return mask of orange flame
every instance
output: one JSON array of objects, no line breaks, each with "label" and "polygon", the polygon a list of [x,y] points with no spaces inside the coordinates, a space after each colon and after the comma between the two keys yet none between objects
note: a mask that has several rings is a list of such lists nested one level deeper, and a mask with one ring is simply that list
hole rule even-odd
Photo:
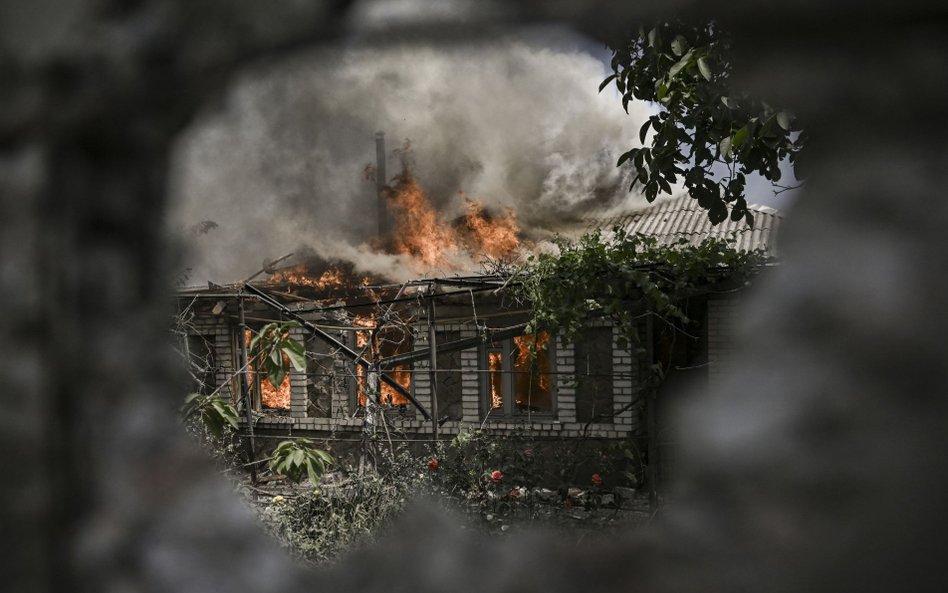
[{"label": "orange flame", "polygon": [[[394,388],[386,383],[380,381],[380,400],[382,404],[393,405],[400,405],[410,403],[408,399]],[[401,386],[408,391],[411,387],[411,371],[409,365],[400,365],[384,371],[390,376]],[[366,402],[366,369],[361,365],[357,365],[356,370],[358,385],[358,406],[364,406]],[[355,315],[352,320],[353,325],[368,328],[373,328],[377,325],[375,317],[370,315]],[[356,344],[360,351],[369,343],[371,331],[356,331]],[[374,360],[375,353],[379,352],[380,346],[376,337],[376,343],[364,353],[364,358],[370,361]],[[410,346],[406,343],[403,347],[396,349],[400,351],[407,351]],[[389,355],[399,352],[390,352]]]},{"label": "orange flame", "polygon": [[[290,378],[288,373],[279,387],[274,387],[265,376],[260,378],[259,382],[255,381],[251,381],[251,390],[255,385],[259,385],[260,391],[260,400],[262,408],[277,409],[289,409],[291,406],[291,399]],[[254,333],[248,329],[245,333],[245,340],[248,346]],[[254,365],[248,362],[248,372],[251,377],[256,377]],[[289,365],[289,360],[284,353],[284,365]]]},{"label": "orange flame", "polygon": [[494,258],[502,258],[509,257],[517,253],[520,249],[519,228],[515,213],[509,209],[500,217],[488,218],[483,205],[478,201],[466,199],[467,213],[465,219],[470,244],[472,244],[476,253],[482,253]]},{"label": "orange flame", "polygon": [[[516,403],[519,409],[552,410],[552,394],[550,382],[550,338],[547,332],[536,333],[513,338],[516,350],[513,366],[516,372],[515,379]],[[535,352],[535,356],[530,353],[532,348]]]},{"label": "orange flame", "polygon": [[419,269],[437,267],[456,270],[473,258],[488,256],[494,258],[504,258],[514,256],[520,250],[519,228],[515,213],[510,209],[502,215],[494,217],[488,215],[482,203],[466,198],[466,215],[454,224],[444,221],[435,210],[420,183],[409,172],[405,171],[395,178],[395,184],[387,190],[387,198],[396,224],[390,242],[394,253],[410,255],[417,264]]},{"label": "orange flame", "polygon": [[415,178],[405,172],[397,178],[397,184],[388,195],[389,203],[393,208],[396,221],[396,226],[393,240],[395,252],[409,255],[425,266],[448,266],[447,252],[458,249],[458,238],[455,232],[441,221],[424,191]]},{"label": "orange flame", "polygon": [[324,289],[340,287],[347,285],[348,281],[344,273],[339,268],[334,266],[329,268],[324,271],[317,277],[308,276],[306,264],[302,264],[292,267],[277,271],[272,275],[268,281],[271,284],[279,284],[284,283],[299,286],[307,286],[319,289]]},{"label": "orange flame", "polygon": [[290,379],[288,374],[283,381],[279,388],[275,388],[266,378],[262,378],[260,382],[261,394],[261,404],[263,408],[278,409],[289,409],[291,406],[291,400]]},{"label": "orange flame", "polygon": [[502,363],[502,352],[496,351],[488,352],[488,363],[490,375],[491,403],[491,409],[498,409],[503,407]]}]

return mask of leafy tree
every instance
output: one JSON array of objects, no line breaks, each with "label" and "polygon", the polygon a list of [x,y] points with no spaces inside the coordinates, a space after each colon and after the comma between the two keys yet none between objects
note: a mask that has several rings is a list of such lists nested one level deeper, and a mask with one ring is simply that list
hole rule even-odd
[{"label": "leafy tree", "polygon": [[[681,181],[688,192],[707,212],[714,225],[729,217],[736,221],[742,218],[753,224],[744,193],[747,174],[758,173],[771,182],[777,191],[788,189],[778,183],[781,179],[780,162],[786,159],[794,168],[797,178],[802,178],[796,163],[806,138],[793,115],[731,88],[732,59],[728,37],[713,22],[698,27],[673,22],[640,29],[628,42],[612,47],[611,74],[600,86],[600,91],[613,82],[621,95],[624,109],[634,98],[659,105],[660,111],[648,119],[638,132],[643,148],[633,148],[619,157],[617,167],[630,162],[636,173],[630,191],[639,183],[647,200],[651,202],[661,193],[672,194],[672,185]],[[722,168],[726,169],[725,175],[716,172]]]}]

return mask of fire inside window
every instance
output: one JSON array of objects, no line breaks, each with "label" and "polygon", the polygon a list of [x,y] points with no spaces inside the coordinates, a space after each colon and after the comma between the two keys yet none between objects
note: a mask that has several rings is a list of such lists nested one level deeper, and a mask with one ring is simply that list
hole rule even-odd
[{"label": "fire inside window", "polygon": [[552,414],[554,410],[554,396],[552,371],[553,351],[553,342],[546,331],[491,343],[486,346],[484,359],[488,372],[488,379],[484,384],[486,411],[489,417],[540,414]]},{"label": "fire inside window", "polygon": [[[356,350],[362,353],[365,359],[372,361],[411,351],[412,343],[410,334],[398,326],[391,326],[382,329],[375,334],[374,342],[370,343],[372,332],[369,328],[355,332],[355,340]],[[380,400],[383,405],[397,406],[410,404],[409,400],[389,384],[380,381]],[[402,387],[410,392],[412,383],[412,370],[410,365],[399,365],[383,371],[391,377]],[[366,401],[365,368],[357,364],[355,368],[357,379],[356,400],[359,407],[365,406]],[[376,320],[357,316],[352,323],[368,328],[374,327]]]},{"label": "fire inside window", "polygon": [[[291,403],[290,377],[288,372],[279,386],[272,385],[263,370],[258,371],[252,363],[248,363],[248,373],[251,378],[250,385],[254,402],[259,404],[259,408],[266,410],[289,410]],[[249,328],[245,333],[245,338],[248,348],[254,333]],[[284,354],[284,365],[288,368],[290,363]]]}]

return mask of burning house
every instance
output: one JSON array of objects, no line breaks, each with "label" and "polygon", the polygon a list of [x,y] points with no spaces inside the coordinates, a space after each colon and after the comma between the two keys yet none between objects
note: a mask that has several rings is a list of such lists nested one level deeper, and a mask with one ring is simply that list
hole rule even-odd
[{"label": "burning house", "polygon": [[[651,343],[643,352],[622,344],[618,330],[604,320],[586,327],[572,343],[546,333],[526,333],[529,310],[507,295],[505,276],[491,273],[470,274],[478,258],[499,262],[532,247],[524,244],[514,211],[489,212],[477,201],[467,200],[464,214],[446,221],[430,205],[420,183],[405,171],[389,186],[380,186],[380,219],[389,221],[371,248],[393,256],[408,269],[390,275],[363,272],[352,263],[303,254],[272,265],[245,282],[179,290],[178,299],[187,330],[188,353],[201,362],[194,375],[202,390],[217,391],[239,405],[246,389],[255,429],[331,435],[365,431],[367,424],[384,417],[384,426],[419,435],[450,435],[466,428],[483,427],[500,435],[523,429],[538,437],[628,438],[643,431],[647,368],[659,357],[697,381],[715,381],[731,345],[725,337],[735,311],[733,290],[697,298],[691,314],[703,320],[700,339],[676,344]],[[738,250],[767,249],[771,256],[780,216],[772,208],[755,208],[755,228],[731,221],[711,228],[705,212],[686,196],[625,216],[598,223],[603,228],[618,226],[668,242],[686,239],[696,243],[708,236],[734,236]],[[246,345],[253,331],[274,320],[296,322],[291,335],[305,345],[306,369],[290,371],[280,386],[271,386],[247,360]],[[431,276],[430,269],[454,271]]]}]

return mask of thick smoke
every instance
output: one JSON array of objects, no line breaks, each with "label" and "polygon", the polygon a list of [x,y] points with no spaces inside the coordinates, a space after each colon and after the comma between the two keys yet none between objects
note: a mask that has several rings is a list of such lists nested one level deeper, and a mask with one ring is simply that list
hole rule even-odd
[{"label": "thick smoke", "polygon": [[172,227],[183,232],[208,219],[220,225],[204,234],[188,233],[190,282],[232,282],[260,270],[262,262],[306,246],[329,258],[346,257],[363,269],[393,276],[399,258],[370,256],[363,244],[376,237],[375,186],[364,178],[364,167],[375,162],[375,131],[387,132],[388,178],[399,172],[399,161],[391,153],[409,138],[415,174],[446,218],[461,214],[465,205],[459,191],[493,209],[512,207],[529,233],[599,211],[645,203],[628,190],[628,173],[614,167],[618,156],[637,142],[637,131],[649,109],[633,103],[627,116],[612,88],[597,94],[598,85],[607,74],[607,65],[586,51],[504,39],[490,42],[428,46],[409,44],[315,51],[278,64],[260,64],[237,81],[219,109],[206,115],[182,138],[174,161]]}]

